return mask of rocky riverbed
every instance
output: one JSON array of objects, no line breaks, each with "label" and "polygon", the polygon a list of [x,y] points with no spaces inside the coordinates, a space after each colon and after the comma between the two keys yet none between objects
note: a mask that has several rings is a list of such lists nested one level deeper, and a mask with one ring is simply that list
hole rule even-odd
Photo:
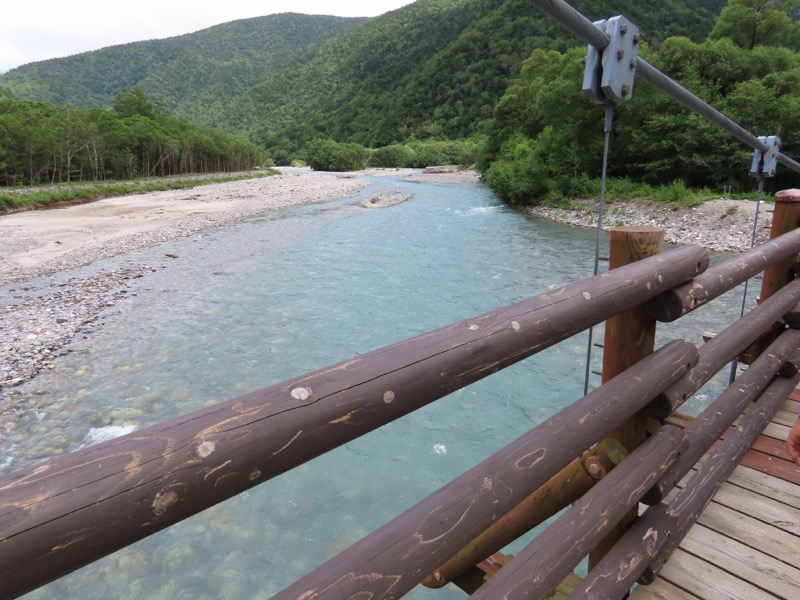
[{"label": "rocky riverbed", "polygon": [[[19,410],[14,401],[16,386],[53,367],[58,357],[70,352],[70,343],[78,336],[88,337],[105,310],[130,293],[130,283],[153,272],[159,265],[131,264],[113,269],[101,268],[98,261],[236,222],[283,207],[353,196],[370,185],[362,176],[406,175],[408,179],[449,183],[479,183],[478,173],[444,168],[428,172],[374,169],[363,172],[341,175],[289,171],[278,176],[104,200],[84,205],[0,217],[0,414]],[[712,249],[733,251],[749,247],[756,202],[717,200],[694,209],[626,202],[610,202],[606,208],[605,228],[621,225],[653,225],[665,227],[669,243],[698,243]],[[596,226],[597,204],[587,200],[572,211],[539,208],[529,210],[533,215],[589,227]],[[388,207],[408,199],[408,193],[384,192],[365,200],[361,205],[371,208]],[[765,240],[772,214],[762,209],[758,240]]]},{"label": "rocky riverbed", "polygon": [[[652,226],[665,228],[665,242],[679,245],[698,244],[712,250],[727,252],[737,252],[750,247],[758,202],[754,201],[744,201],[724,199],[716,199],[695,207],[637,201],[609,201],[604,208],[603,230],[621,226]],[[579,226],[596,228],[599,205],[596,200],[579,200],[574,203],[574,208],[568,209],[541,207],[532,207],[525,210],[532,215]],[[756,229],[756,245],[768,240],[772,219],[772,204],[762,203],[758,211],[758,223]]]}]

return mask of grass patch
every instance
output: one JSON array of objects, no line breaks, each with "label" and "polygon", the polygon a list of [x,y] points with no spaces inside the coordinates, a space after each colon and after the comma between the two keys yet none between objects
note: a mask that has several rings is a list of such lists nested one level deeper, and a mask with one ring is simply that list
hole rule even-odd
[{"label": "grass patch", "polygon": [[224,175],[208,178],[197,178],[176,176],[175,178],[156,178],[136,181],[114,182],[73,183],[48,186],[37,186],[22,188],[14,188],[5,193],[0,193],[0,210],[7,212],[40,208],[67,203],[89,202],[106,198],[151,192],[178,189],[186,189],[203,185],[266,177],[278,174],[273,169],[258,173],[232,176]]},{"label": "grass patch", "polygon": [[[688,188],[680,179],[666,185],[653,185],[633,181],[627,178],[608,178],[606,188],[606,197],[610,203],[616,200],[633,200],[691,207],[698,206],[708,201],[722,197],[740,200],[756,200],[755,195],[751,193],[724,194],[706,189],[698,189]],[[551,191],[547,196],[538,200],[538,204],[549,207],[568,208],[572,206],[572,199],[583,198],[600,198],[600,180],[581,176],[571,179],[559,181],[558,191]]]}]

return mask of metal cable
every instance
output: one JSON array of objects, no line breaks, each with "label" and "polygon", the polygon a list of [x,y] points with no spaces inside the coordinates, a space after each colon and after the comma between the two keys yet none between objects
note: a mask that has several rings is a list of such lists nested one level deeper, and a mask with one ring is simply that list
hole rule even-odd
[{"label": "metal cable", "polygon": [[[751,250],[755,245],[757,234],[757,227],[759,219],[760,206],[763,200],[765,181],[763,173],[759,172],[759,179],[757,207],[755,213],[751,237],[750,246]],[[744,287],[740,315],[740,319],[743,318],[746,307],[749,279],[744,281]],[[736,370],[738,366],[738,357],[731,362],[731,368],[729,376],[729,385],[731,385],[735,379],[736,374]]]},{"label": "metal cable", "polygon": [[[599,271],[599,258],[602,233],[603,214],[605,201],[606,191],[608,157],[613,120],[614,108],[614,103],[609,100],[606,103],[604,127],[604,145],[602,163],[601,185],[595,245],[594,270],[594,276],[597,276]],[[593,339],[593,326],[588,329],[588,336],[587,355],[584,386],[584,396],[588,394],[589,381]]]},{"label": "metal cable", "polygon": [[[763,153],[768,150],[767,145],[736,123],[648,63],[643,58],[638,58],[635,74],[699,115],[725,130],[743,143]],[[598,28],[582,14],[562,0],[530,0],[534,6],[557,21],[567,29],[601,52],[609,44],[610,38],[608,34]],[[778,162],[796,172],[800,172],[800,163],[778,152],[777,157]]]}]

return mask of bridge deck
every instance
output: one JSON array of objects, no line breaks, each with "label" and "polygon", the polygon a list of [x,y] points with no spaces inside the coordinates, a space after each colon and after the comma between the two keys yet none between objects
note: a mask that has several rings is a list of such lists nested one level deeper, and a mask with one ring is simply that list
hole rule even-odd
[{"label": "bridge deck", "polygon": [[795,390],[711,502],[652,585],[638,587],[631,595],[631,600],[668,599],[793,599],[800,598],[800,468],[790,462],[784,444],[800,403],[800,390]]}]

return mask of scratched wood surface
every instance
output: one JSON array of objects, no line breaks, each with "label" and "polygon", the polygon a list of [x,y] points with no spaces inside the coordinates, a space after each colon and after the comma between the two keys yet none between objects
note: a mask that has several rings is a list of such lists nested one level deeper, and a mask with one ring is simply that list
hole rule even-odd
[{"label": "scratched wood surface", "polygon": [[646,600],[668,598],[729,599],[800,599],[800,468],[789,461],[783,443],[797,410],[800,391],[796,389],[719,491],[651,586],[638,586],[631,596],[631,600]]}]

